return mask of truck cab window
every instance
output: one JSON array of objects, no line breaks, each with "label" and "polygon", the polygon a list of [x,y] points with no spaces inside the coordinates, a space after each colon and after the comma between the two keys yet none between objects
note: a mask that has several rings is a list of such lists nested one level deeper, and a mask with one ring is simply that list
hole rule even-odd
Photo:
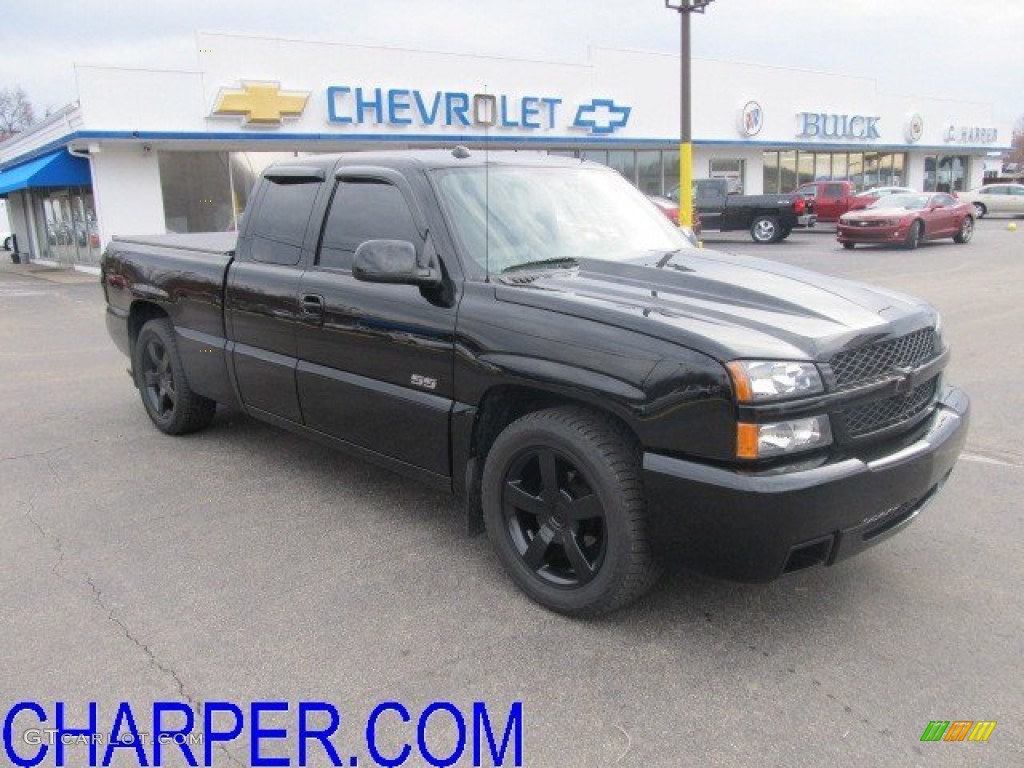
[{"label": "truck cab window", "polygon": [[252,258],[257,262],[285,265],[295,265],[299,262],[302,244],[315,199],[320,187],[318,183],[302,183],[280,184],[267,180],[259,205],[259,209],[252,218]]},{"label": "truck cab window", "polygon": [[319,267],[350,270],[355,249],[364,241],[374,239],[402,240],[412,242],[419,251],[420,239],[412,215],[400,190],[391,184],[373,180],[346,180],[338,183],[325,224],[322,241],[317,261]]}]

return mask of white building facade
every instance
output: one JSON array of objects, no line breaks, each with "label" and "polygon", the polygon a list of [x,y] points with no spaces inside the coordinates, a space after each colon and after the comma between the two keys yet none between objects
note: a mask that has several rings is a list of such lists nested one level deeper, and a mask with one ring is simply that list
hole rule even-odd
[{"label": "white building facade", "polygon": [[[6,196],[19,251],[34,259],[94,268],[104,245],[112,235],[221,230],[234,228],[257,175],[269,162],[300,153],[448,146],[539,151],[580,156],[613,166],[647,193],[661,194],[678,184],[679,60],[674,55],[594,48],[585,64],[568,64],[201,32],[197,37],[197,68],[186,72],[77,65],[78,102],[0,146],[0,195]],[[732,189],[748,193],[789,191],[811,179],[851,179],[861,188],[893,184],[931,190],[966,190],[982,183],[987,153],[1009,148],[1012,126],[994,120],[992,105],[887,94],[874,79],[699,58],[693,62],[694,176],[729,178]]]}]

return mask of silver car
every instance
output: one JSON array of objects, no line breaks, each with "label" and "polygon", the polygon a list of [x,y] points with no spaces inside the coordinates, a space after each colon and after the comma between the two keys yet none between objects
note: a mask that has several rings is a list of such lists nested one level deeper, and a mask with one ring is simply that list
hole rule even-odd
[{"label": "silver car", "polygon": [[960,200],[971,203],[974,207],[977,218],[981,218],[990,213],[1010,214],[1024,216],[1024,184],[1014,183],[997,183],[983,186],[967,192],[962,192],[955,194]]}]

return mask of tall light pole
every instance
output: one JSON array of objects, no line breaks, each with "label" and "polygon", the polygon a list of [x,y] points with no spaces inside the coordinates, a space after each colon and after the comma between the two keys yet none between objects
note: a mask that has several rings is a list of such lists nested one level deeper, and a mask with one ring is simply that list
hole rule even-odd
[{"label": "tall light pole", "polygon": [[665,7],[677,11],[680,15],[681,29],[680,138],[679,158],[680,176],[679,199],[679,226],[693,226],[692,214],[693,208],[692,185],[693,174],[692,163],[691,87],[690,15],[694,13],[704,13],[706,7],[714,0],[665,0]]}]

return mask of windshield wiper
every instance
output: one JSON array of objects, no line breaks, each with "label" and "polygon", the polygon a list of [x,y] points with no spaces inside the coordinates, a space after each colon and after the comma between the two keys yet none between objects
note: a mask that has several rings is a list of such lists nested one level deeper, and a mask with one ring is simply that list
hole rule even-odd
[{"label": "windshield wiper", "polygon": [[577,259],[570,257],[559,257],[553,258],[530,261],[508,267],[502,270],[502,274],[513,271],[541,268],[563,266],[571,267],[579,265]]}]

